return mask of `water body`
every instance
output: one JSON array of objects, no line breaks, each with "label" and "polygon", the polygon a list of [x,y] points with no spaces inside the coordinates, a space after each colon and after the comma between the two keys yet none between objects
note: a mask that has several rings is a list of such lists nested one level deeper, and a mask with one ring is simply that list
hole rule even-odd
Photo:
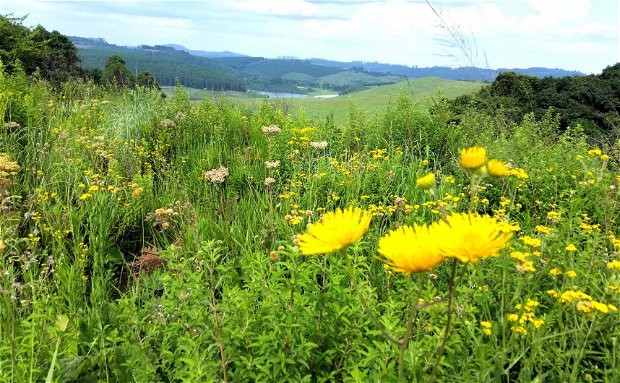
[{"label": "water body", "polygon": [[305,94],[296,93],[278,92],[262,91],[258,91],[258,93],[266,96],[270,98],[306,98],[309,97]]},{"label": "water body", "polygon": [[[293,98],[297,99],[302,98],[308,98],[309,96],[305,94],[296,93],[282,92],[258,91],[259,94],[264,95],[270,98],[283,99],[289,99]],[[337,94],[329,94],[325,95],[316,95],[312,98],[319,99],[326,99],[336,97],[339,95]]]}]

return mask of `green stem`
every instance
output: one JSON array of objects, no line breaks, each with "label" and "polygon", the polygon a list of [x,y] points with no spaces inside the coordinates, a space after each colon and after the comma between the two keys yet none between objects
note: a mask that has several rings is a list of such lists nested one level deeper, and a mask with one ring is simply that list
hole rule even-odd
[{"label": "green stem", "polygon": [[418,303],[422,293],[424,280],[424,274],[417,274],[417,280],[418,284],[417,287],[417,294],[410,309],[409,316],[406,325],[406,335],[399,345],[399,382],[404,382],[404,355],[413,332],[413,325],[416,319],[419,307]]},{"label": "green stem", "polygon": [[46,378],[45,383],[52,383],[53,379],[54,371],[54,367],[56,362],[60,344],[61,342],[61,336],[59,335],[57,340],[55,349],[48,373],[47,377]]},{"label": "green stem", "polygon": [[475,174],[471,174],[470,191],[470,198],[468,210],[470,214],[473,213],[475,205],[475,200],[477,193],[477,186],[478,176]]},{"label": "green stem", "polygon": [[577,376],[579,373],[579,366],[584,354],[587,343],[588,343],[588,339],[594,327],[594,322],[595,324],[596,316],[595,319],[592,321],[584,339],[582,347],[579,349],[579,353],[574,362],[572,371],[571,376],[571,381],[577,381]]},{"label": "green stem", "polygon": [[458,260],[455,258],[453,260],[451,274],[449,284],[448,302],[447,311],[447,320],[442,343],[439,349],[437,359],[434,365],[431,375],[431,381],[434,381],[436,374],[437,368],[441,361],[450,333],[450,327],[452,315],[452,302],[455,285],[454,281],[455,277]]},{"label": "green stem", "polygon": [[382,333],[387,340],[399,346],[400,348],[401,341],[397,339],[390,334],[385,327],[374,314],[370,308],[367,302],[361,293],[358,286],[353,265],[350,258],[345,249],[343,252],[345,261],[350,275],[351,281],[352,286],[358,297],[364,309],[366,314],[372,321],[375,325]]}]

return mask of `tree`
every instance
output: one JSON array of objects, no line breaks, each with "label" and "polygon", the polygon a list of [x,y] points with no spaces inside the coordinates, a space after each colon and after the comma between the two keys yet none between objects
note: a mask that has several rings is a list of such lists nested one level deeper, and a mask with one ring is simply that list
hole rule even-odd
[{"label": "tree", "polygon": [[125,62],[119,55],[114,55],[109,57],[105,65],[102,77],[102,83],[107,85],[116,86],[124,88],[133,88],[135,85],[135,79],[134,77],[127,67]]},{"label": "tree", "polygon": [[32,40],[45,46],[45,53],[36,64],[40,71],[42,77],[58,85],[72,77],[80,76],[81,72],[79,66],[79,59],[76,47],[73,44],[68,38],[57,31],[48,32],[44,27],[38,25],[32,32]]},{"label": "tree", "polygon": [[18,61],[27,75],[37,74],[54,84],[59,84],[72,77],[81,75],[77,50],[68,38],[56,31],[50,32],[40,25],[32,30],[22,25],[25,17],[18,18],[0,15],[0,60],[5,64],[7,73],[12,73],[16,68]]},{"label": "tree", "polygon": [[138,74],[137,79],[137,85],[141,87],[158,90],[159,91],[161,90],[160,86],[153,75],[148,71],[142,71]]},{"label": "tree", "polygon": [[19,61],[26,74],[32,74],[36,70],[38,62],[43,59],[46,50],[44,44],[33,40],[29,29],[21,24],[26,17],[19,18],[6,16],[0,16],[0,60],[5,64],[5,69],[8,73],[12,73],[14,69],[14,65]]}]

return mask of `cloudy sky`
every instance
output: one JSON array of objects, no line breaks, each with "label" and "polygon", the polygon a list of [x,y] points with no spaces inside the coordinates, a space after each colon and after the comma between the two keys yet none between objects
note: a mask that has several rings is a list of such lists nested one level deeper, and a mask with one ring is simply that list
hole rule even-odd
[{"label": "cloudy sky", "polygon": [[57,30],[66,35],[104,38],[110,43],[121,45],[159,44],[176,43],[191,49],[214,51],[230,51],[261,57],[294,56],[300,58],[317,57],[344,61],[357,60],[420,66],[467,66],[471,64],[493,68],[522,68],[539,66],[598,73],[607,66],[620,62],[620,0],[430,0],[434,10],[423,0],[214,0],[192,1],[54,1],[0,0],[0,14],[18,16],[29,14],[23,25],[32,26],[40,24],[49,30]]}]

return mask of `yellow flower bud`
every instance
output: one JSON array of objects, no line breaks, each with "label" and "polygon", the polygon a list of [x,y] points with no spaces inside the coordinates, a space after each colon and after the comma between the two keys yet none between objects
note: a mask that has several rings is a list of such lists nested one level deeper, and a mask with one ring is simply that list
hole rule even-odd
[{"label": "yellow flower bud", "polygon": [[509,170],[504,163],[498,160],[489,160],[487,164],[487,173],[492,177],[502,177],[508,175],[509,171]]},{"label": "yellow flower bud", "polygon": [[424,190],[425,190],[429,189],[433,187],[435,183],[435,175],[434,173],[430,173],[416,180],[416,185],[420,188]]}]

